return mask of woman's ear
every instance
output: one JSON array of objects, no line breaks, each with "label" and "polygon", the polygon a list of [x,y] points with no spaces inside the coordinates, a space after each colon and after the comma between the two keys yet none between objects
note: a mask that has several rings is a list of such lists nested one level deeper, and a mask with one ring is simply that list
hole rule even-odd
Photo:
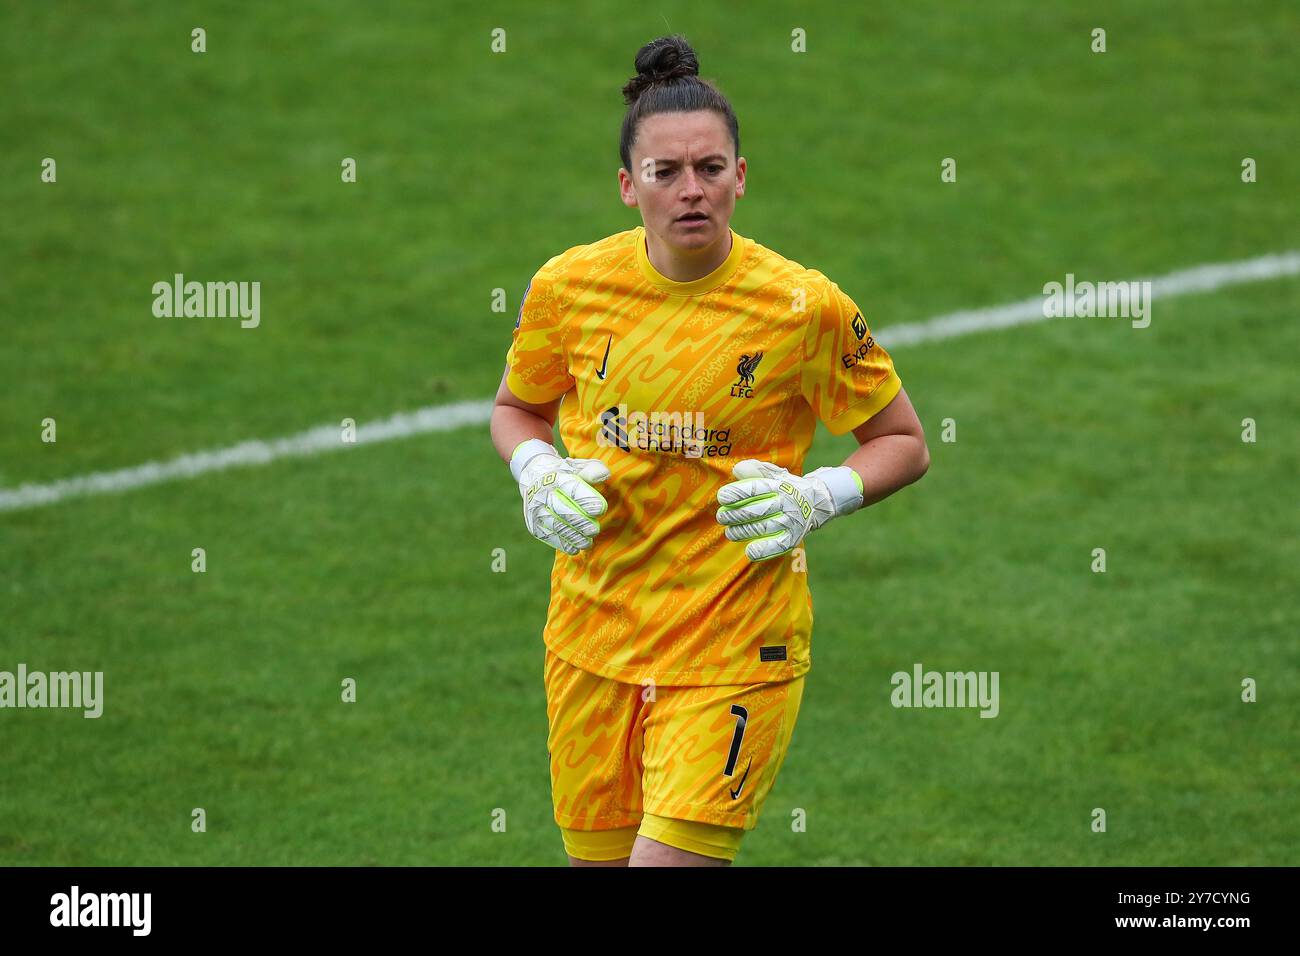
[{"label": "woman's ear", "polygon": [[620,167],[618,173],[620,188],[620,197],[623,203],[630,208],[638,207],[638,203],[633,182],[631,177],[626,170]]}]

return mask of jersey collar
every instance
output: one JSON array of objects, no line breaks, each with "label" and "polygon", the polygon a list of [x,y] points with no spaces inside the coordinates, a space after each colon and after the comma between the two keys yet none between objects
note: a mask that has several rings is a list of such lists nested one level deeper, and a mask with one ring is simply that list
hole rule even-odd
[{"label": "jersey collar", "polygon": [[727,259],[708,275],[689,282],[678,282],[665,277],[654,268],[647,255],[644,226],[636,226],[635,231],[637,262],[640,270],[645,279],[659,289],[670,294],[690,296],[709,292],[724,284],[735,272],[744,256],[744,247],[746,240],[729,227],[732,245]]}]

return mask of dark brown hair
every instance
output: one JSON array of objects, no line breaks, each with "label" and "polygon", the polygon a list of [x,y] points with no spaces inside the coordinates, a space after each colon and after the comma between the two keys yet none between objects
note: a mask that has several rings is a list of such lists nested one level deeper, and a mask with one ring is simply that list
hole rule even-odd
[{"label": "dark brown hair", "polygon": [[620,154],[624,168],[632,175],[631,150],[640,122],[648,116],[660,113],[710,110],[720,115],[728,127],[733,141],[735,156],[739,155],[739,135],[737,118],[727,98],[710,82],[699,78],[699,64],[694,51],[683,36],[675,35],[657,39],[643,46],[636,55],[635,66],[638,72],[621,90],[628,108],[622,126],[620,144]]}]

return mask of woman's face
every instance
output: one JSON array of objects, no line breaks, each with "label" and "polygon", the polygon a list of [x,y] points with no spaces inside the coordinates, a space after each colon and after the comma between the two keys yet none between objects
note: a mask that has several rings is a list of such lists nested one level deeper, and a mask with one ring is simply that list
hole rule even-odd
[{"label": "woman's face", "polygon": [[[686,252],[707,248],[726,236],[736,199],[744,194],[746,162],[743,156],[733,162],[734,146],[722,117],[710,110],[681,113],[658,113],[641,121],[631,151],[634,170],[619,169],[621,198],[628,207],[639,207],[645,227],[667,245]],[[690,213],[703,214],[704,218],[691,221],[681,218]]]}]

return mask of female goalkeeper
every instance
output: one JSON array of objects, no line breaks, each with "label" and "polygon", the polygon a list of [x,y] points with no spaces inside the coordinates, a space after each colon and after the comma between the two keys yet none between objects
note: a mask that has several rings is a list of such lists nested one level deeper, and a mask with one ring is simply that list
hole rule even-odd
[{"label": "female goalkeeper", "polygon": [[[538,270],[525,291],[491,422],[493,442],[519,484],[527,530],[556,551],[543,641],[550,768],[555,815],[572,865],[727,865],[746,831],[754,827],[789,746],[811,657],[812,610],[802,543],[808,534],[921,478],[930,463],[923,430],[886,351],[875,341],[859,308],[832,280],[732,231],[729,221],[746,185],[737,120],[727,98],[699,75],[697,57],[683,38],[656,39],[636,54],[637,75],[626,84],[618,177],[623,204],[639,209],[642,225],[557,254]],[[852,433],[860,445],[841,465],[803,470],[818,418],[836,435]],[[566,458],[552,445],[557,414]]]}]

